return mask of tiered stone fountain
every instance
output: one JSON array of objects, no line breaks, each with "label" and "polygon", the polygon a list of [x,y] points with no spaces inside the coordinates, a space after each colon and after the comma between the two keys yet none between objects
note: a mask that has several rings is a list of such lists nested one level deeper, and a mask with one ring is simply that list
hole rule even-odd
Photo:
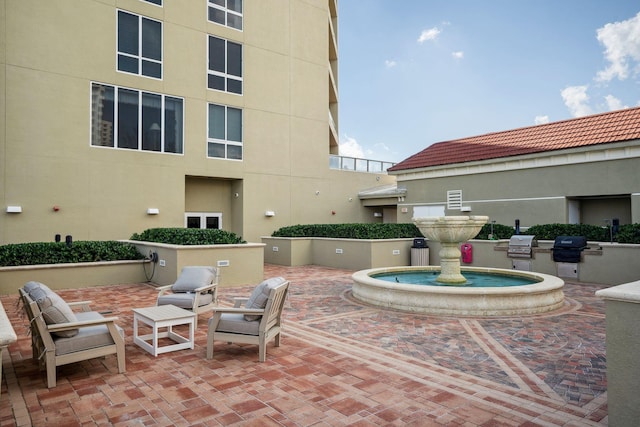
[{"label": "tiered stone fountain", "polygon": [[[358,271],[352,276],[354,281],[352,292],[356,299],[366,303],[382,307],[404,311],[431,314],[474,316],[506,316],[543,313],[561,308],[564,304],[563,281],[555,276],[539,273],[483,267],[460,267],[460,244],[474,237],[489,218],[485,216],[415,217],[414,221],[421,231],[430,241],[437,241],[441,243],[440,257],[442,266],[400,267],[382,268]],[[439,285],[420,285],[404,283],[398,279],[405,272],[430,274],[440,273],[436,280]],[[466,271],[487,275],[491,283],[495,280],[496,286],[482,287],[471,287],[462,273]],[[528,278],[532,283],[516,286],[502,287],[498,284],[506,276],[515,276]],[[394,277],[398,283],[374,277],[381,275]]]},{"label": "tiered stone fountain", "polygon": [[469,240],[476,236],[483,226],[489,220],[489,216],[444,216],[442,217],[430,217],[414,218],[414,222],[426,238],[430,241],[441,242],[441,248],[439,252],[441,268],[440,274],[435,281],[453,285],[464,285],[466,281],[465,277],[461,274],[460,263],[461,253],[460,248],[460,244]]}]

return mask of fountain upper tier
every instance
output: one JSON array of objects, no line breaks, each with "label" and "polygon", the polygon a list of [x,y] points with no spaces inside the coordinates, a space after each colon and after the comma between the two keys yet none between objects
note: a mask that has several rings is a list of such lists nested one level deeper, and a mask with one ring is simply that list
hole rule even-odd
[{"label": "fountain upper tier", "polygon": [[446,243],[462,243],[476,236],[484,224],[488,222],[489,216],[441,216],[439,217],[422,217],[414,218],[413,221],[423,234],[430,240]]}]

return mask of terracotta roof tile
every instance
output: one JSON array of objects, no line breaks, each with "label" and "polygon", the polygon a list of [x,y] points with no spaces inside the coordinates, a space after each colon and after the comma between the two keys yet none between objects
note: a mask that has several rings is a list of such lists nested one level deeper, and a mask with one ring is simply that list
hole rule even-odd
[{"label": "terracotta roof tile", "polygon": [[640,139],[640,107],[636,107],[617,111],[516,129],[436,143],[395,165],[388,171],[396,171],[499,158],[602,144]]}]

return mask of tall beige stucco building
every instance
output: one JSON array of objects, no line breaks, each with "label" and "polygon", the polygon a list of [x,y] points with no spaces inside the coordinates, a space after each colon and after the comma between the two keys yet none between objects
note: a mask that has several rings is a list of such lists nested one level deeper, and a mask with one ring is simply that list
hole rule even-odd
[{"label": "tall beige stucco building", "polygon": [[386,208],[360,202],[358,192],[395,181],[380,168],[365,172],[329,167],[343,160],[338,156],[338,39],[337,0],[66,0],[62,1],[0,0],[0,201],[0,244],[52,240],[56,234],[73,236],[74,240],[127,239],[132,233],[155,227],[215,226],[235,233],[252,242],[282,226],[301,223],[380,222],[385,209],[388,221],[395,221],[395,207]]}]

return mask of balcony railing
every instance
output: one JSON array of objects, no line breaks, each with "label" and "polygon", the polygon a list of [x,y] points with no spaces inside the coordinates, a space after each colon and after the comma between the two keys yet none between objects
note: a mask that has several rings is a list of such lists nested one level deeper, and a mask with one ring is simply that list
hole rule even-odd
[{"label": "balcony railing", "polygon": [[348,170],[350,171],[374,173],[386,173],[387,169],[395,165],[395,163],[382,161],[359,158],[335,155],[330,155],[329,162],[330,169]]}]

